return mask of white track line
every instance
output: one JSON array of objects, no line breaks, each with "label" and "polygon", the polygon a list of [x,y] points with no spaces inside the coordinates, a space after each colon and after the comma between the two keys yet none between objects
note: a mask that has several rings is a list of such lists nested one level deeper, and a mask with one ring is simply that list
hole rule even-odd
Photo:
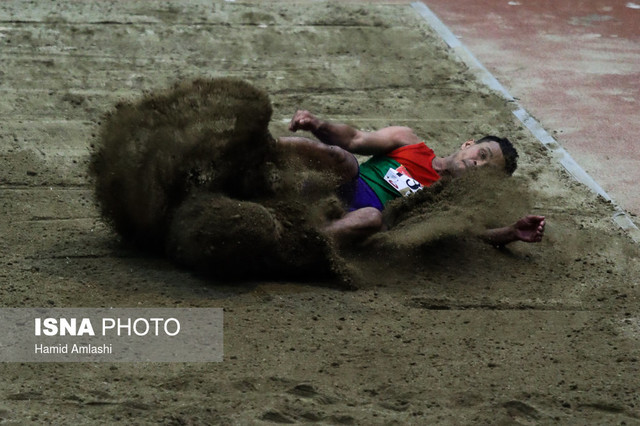
[{"label": "white track line", "polygon": [[518,108],[512,113],[527,127],[540,143],[553,153],[553,158],[557,158],[562,166],[578,181],[611,203],[615,211],[612,220],[625,230],[633,241],[640,244],[640,231],[627,214],[607,193],[571,156],[542,126],[539,122],[526,111],[501,84],[460,41],[438,17],[422,2],[414,2],[410,5],[426,20],[429,25],[447,44],[470,69],[481,82],[500,94],[507,100],[514,103]]}]

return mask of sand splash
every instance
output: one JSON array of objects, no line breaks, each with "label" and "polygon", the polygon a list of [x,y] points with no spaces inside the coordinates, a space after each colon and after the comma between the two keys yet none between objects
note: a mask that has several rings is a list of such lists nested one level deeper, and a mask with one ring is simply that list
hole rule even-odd
[{"label": "sand splash", "polygon": [[389,204],[385,210],[385,220],[391,227],[390,231],[380,235],[379,242],[410,248],[428,244],[434,241],[455,236],[473,236],[481,234],[486,229],[506,226],[514,222],[517,218],[531,212],[534,203],[526,179],[515,177],[505,178],[504,172],[478,169],[470,171],[463,176],[455,179],[444,179],[410,197],[395,200]]},{"label": "sand splash", "polygon": [[181,264],[220,278],[266,277],[270,276],[318,278],[339,275],[341,261],[327,240],[315,228],[325,215],[319,213],[319,206],[335,205],[333,190],[329,185],[316,184],[313,191],[303,191],[301,181],[324,182],[318,173],[303,171],[300,164],[281,153],[268,129],[272,111],[268,95],[248,83],[235,79],[195,80],[178,85],[167,91],[148,95],[138,102],[122,103],[107,118],[101,130],[99,147],[92,156],[91,171],[95,179],[95,191],[103,216],[124,239],[141,248],[164,253]]}]

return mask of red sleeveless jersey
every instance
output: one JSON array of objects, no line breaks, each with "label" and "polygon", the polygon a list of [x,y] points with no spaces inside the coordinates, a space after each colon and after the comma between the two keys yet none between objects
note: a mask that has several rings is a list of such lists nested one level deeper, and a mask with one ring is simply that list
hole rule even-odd
[{"label": "red sleeveless jersey", "polygon": [[360,166],[360,176],[375,193],[378,198],[383,205],[389,201],[402,195],[397,186],[391,184],[386,180],[385,176],[391,171],[399,172],[416,181],[424,187],[428,187],[441,178],[439,174],[433,169],[432,162],[435,157],[435,153],[423,143],[419,143],[401,147],[390,152],[384,155],[378,155],[371,158]]},{"label": "red sleeveless jersey", "polygon": [[419,182],[424,186],[429,186],[440,179],[440,175],[433,169],[432,164],[433,160],[436,156],[433,150],[428,147],[423,143],[418,143],[398,148],[385,155],[396,161],[405,167],[411,177]]}]

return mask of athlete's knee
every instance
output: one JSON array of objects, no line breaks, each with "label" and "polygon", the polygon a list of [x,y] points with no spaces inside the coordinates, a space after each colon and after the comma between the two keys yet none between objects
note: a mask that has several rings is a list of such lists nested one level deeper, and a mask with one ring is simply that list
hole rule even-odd
[{"label": "athlete's knee", "polygon": [[381,211],[373,207],[365,207],[358,210],[359,221],[362,227],[375,231],[380,231],[383,227],[383,216]]},{"label": "athlete's knee", "polygon": [[325,145],[329,156],[335,163],[341,163],[345,161],[346,161],[348,152],[341,148],[337,146],[331,145]]},{"label": "athlete's knee", "polygon": [[359,171],[359,167],[358,162],[354,155],[347,151],[342,148],[335,146],[329,146],[329,154],[336,167],[344,178],[350,179],[356,177]]}]

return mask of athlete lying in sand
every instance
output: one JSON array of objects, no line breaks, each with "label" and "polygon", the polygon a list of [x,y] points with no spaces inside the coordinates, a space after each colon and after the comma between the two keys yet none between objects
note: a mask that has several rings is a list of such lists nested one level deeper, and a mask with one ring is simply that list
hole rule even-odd
[{"label": "athlete lying in sand", "polygon": [[[346,206],[347,212],[344,216],[329,223],[324,229],[326,234],[339,241],[364,238],[384,229],[382,210],[388,201],[412,193],[432,184],[444,176],[457,177],[474,167],[495,167],[503,169],[509,175],[516,170],[518,153],[508,139],[488,136],[476,141],[466,141],[457,152],[445,157],[439,157],[418,138],[410,128],[393,126],[370,132],[361,131],[347,125],[324,121],[316,117],[308,111],[300,110],[293,116],[289,128],[293,132],[300,130],[309,131],[321,141],[300,137],[282,137],[277,140],[280,145],[294,151],[307,160],[311,166],[323,170],[332,170],[341,180],[340,194]],[[542,216],[528,215],[509,226],[487,230],[481,237],[489,243],[500,246],[516,241],[539,242],[543,236],[546,219]],[[353,154],[372,155],[371,159],[360,165]]]}]

